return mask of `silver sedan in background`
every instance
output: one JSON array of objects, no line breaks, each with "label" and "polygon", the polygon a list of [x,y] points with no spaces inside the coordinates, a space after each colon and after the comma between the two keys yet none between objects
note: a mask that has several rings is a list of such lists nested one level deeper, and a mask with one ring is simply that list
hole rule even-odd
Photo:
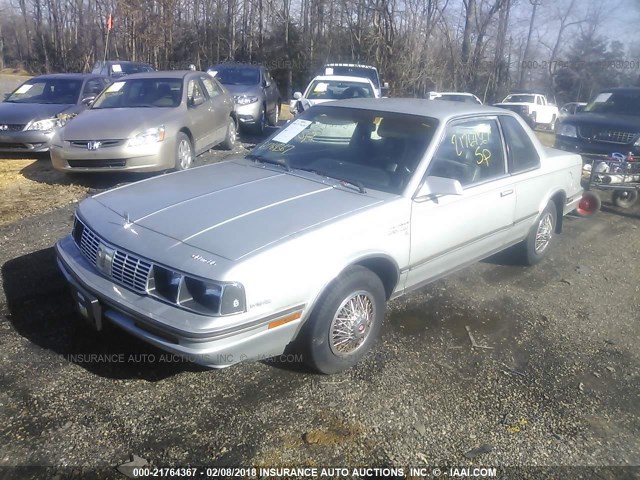
[{"label": "silver sedan in background", "polygon": [[54,168],[68,172],[103,172],[120,171],[145,172],[171,169],[184,170],[191,166],[195,156],[219,144],[224,148],[231,149],[235,146],[237,125],[233,100],[224,87],[206,73],[187,71],[167,71],[130,75],[111,84],[95,101],[91,108],[78,118],[64,126],[52,139],[51,157]]}]

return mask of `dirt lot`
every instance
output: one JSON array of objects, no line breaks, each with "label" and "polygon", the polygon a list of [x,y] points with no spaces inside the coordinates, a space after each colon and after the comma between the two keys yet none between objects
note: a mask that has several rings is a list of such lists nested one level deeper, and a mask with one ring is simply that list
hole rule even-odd
[{"label": "dirt lot", "polygon": [[[75,200],[130,179],[90,178],[79,184],[53,172],[46,160],[0,160],[0,266],[0,362],[0,466],[27,465],[51,466],[49,477],[87,474],[80,467],[101,468],[96,477],[124,478],[113,469],[134,454],[155,465],[382,466],[434,465],[537,466],[640,466],[639,376],[640,350],[637,340],[640,297],[636,260],[640,245],[640,207],[621,212],[605,202],[605,211],[590,219],[568,218],[549,259],[534,268],[519,267],[506,252],[390,304],[381,342],[362,364],[332,378],[310,374],[285,361],[239,365],[215,372],[187,363],[166,362],[164,354],[114,329],[99,336],[77,321],[51,246],[70,231]],[[637,478],[638,468],[601,471],[598,478]],[[593,478],[585,470],[553,470],[554,478]],[[24,478],[42,471],[0,470],[11,478]],[[228,153],[214,150],[198,160],[202,163],[220,160]],[[472,348],[468,330],[483,348]],[[251,138],[239,151],[256,141]]]}]

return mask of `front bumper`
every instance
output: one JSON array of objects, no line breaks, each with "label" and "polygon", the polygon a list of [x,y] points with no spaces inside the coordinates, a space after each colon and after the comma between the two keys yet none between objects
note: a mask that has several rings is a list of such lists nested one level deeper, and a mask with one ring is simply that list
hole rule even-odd
[{"label": "front bumper", "polygon": [[240,105],[236,104],[235,109],[238,119],[241,125],[252,125],[258,123],[260,119],[260,115],[262,103],[259,99],[259,101],[249,104],[244,105]]},{"label": "front bumper", "polygon": [[46,152],[49,150],[50,142],[53,136],[54,132],[33,131],[0,131],[0,151],[11,153],[33,153]]},{"label": "front bumper", "polygon": [[[294,339],[302,317],[273,328],[273,323],[303,311],[303,306],[292,308],[249,323],[245,325],[209,332],[200,330],[196,327],[205,317],[173,307],[151,297],[139,295],[112,282],[99,274],[87,261],[75,244],[71,236],[67,236],[56,244],[57,262],[63,274],[70,285],[75,297],[96,297],[100,314],[99,322],[108,321],[142,340],[183,359],[209,367],[221,368],[246,360],[263,360],[283,353],[287,345]],[[192,321],[186,323],[194,326],[193,330],[183,330],[171,327],[171,318],[177,315],[192,317]]]},{"label": "front bumper", "polygon": [[609,143],[599,142],[593,142],[574,137],[568,137],[556,135],[555,139],[554,148],[573,153],[584,154],[606,155],[609,156],[614,153],[620,153],[626,156],[631,152],[635,156],[640,155],[640,147],[629,145]]},{"label": "front bumper", "polygon": [[175,152],[175,141],[168,138],[161,142],[135,147],[128,147],[125,141],[115,146],[105,146],[93,151],[81,147],[71,146],[69,142],[62,142],[64,145],[52,144],[50,148],[50,153],[53,167],[59,171],[76,172],[111,172],[115,171],[146,172],[160,171],[174,168],[176,159]]}]

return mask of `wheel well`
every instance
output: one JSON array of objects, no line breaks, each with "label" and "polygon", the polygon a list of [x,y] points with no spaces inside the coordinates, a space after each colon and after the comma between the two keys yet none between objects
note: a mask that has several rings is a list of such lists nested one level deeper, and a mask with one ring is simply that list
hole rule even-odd
[{"label": "wheel well", "polygon": [[189,129],[185,127],[182,127],[179,132],[183,133],[187,135],[192,145],[193,148],[194,146],[194,140],[192,135]]},{"label": "wheel well", "polygon": [[355,265],[360,265],[370,270],[378,276],[382,282],[385,289],[385,293],[387,301],[391,297],[399,279],[399,274],[397,266],[390,260],[382,257],[374,257],[361,260],[355,263]]},{"label": "wheel well", "polygon": [[551,197],[551,201],[555,203],[557,216],[556,229],[556,233],[560,233],[562,231],[563,215],[564,205],[566,201],[566,194],[561,191],[556,193]]},{"label": "wheel well", "polygon": [[236,125],[236,127],[238,126],[238,122],[237,115],[235,111],[232,111],[230,114],[231,117],[234,121]]}]

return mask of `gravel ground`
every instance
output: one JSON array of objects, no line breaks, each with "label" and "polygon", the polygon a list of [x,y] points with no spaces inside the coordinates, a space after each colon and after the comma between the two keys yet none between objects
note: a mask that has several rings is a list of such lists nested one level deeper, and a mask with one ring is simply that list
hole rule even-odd
[{"label": "gravel ground", "polygon": [[[51,465],[50,475],[85,477],[84,467],[104,469],[94,477],[125,478],[114,469],[135,454],[154,465],[377,466],[439,465],[546,466],[640,466],[639,376],[640,352],[637,341],[640,295],[635,259],[640,248],[640,206],[621,212],[605,202],[605,211],[590,219],[568,218],[549,258],[532,269],[517,265],[508,251],[390,303],[381,340],[363,362],[347,372],[328,377],[309,373],[287,360],[238,365],[224,370],[207,370],[188,363],[168,362],[165,354],[113,328],[98,336],[77,320],[51,246],[71,229],[74,203],[0,225],[0,363],[0,466]],[[131,179],[89,178],[84,184],[89,194]],[[197,160],[204,164],[225,157],[228,153],[214,149]],[[620,471],[599,478],[637,478],[637,469]],[[0,470],[11,478],[26,478],[32,471]],[[238,153],[259,139],[246,138]],[[472,347],[469,332],[481,348]],[[51,168],[41,161],[38,169]]]}]

